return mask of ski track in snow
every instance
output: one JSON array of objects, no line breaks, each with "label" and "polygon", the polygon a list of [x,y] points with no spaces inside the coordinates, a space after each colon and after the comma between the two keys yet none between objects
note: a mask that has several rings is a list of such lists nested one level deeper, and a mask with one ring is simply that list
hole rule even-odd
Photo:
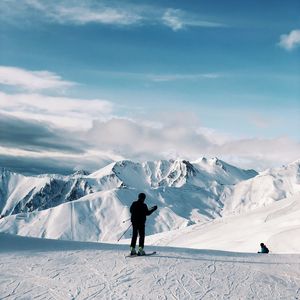
[{"label": "ski track in snow", "polygon": [[23,251],[0,253],[0,299],[111,299],[226,299],[300,299],[300,255],[268,255],[225,253],[212,251],[190,250],[167,248],[158,249],[158,254],[146,257],[126,258],[127,251],[116,246],[116,250],[100,250],[32,251]]}]

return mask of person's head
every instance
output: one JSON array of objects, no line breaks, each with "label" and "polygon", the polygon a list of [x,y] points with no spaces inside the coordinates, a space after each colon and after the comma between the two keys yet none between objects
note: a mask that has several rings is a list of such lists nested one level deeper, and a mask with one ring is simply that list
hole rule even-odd
[{"label": "person's head", "polygon": [[265,246],[264,243],[260,243],[260,246],[263,247]]},{"label": "person's head", "polygon": [[140,193],[138,196],[138,200],[144,202],[144,201],[146,197],[145,193]]}]

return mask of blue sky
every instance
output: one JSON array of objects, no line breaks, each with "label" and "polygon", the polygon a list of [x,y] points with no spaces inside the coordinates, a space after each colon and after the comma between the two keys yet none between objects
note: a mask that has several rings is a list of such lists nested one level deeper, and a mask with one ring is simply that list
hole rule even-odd
[{"label": "blue sky", "polygon": [[[73,131],[78,129],[72,122],[74,107],[70,105],[69,123],[58,122],[59,104],[55,112],[47,107],[47,97],[53,97],[55,103],[80,103],[85,107],[93,99],[98,99],[100,109],[105,101],[112,107],[98,116],[86,109],[84,129],[89,130],[98,122],[105,125],[111,120],[126,119],[131,125],[141,124],[143,133],[157,127],[168,128],[179,118],[177,126],[195,131],[195,138],[204,139],[212,144],[207,148],[192,144],[193,138],[184,137],[180,142],[188,142],[193,151],[169,140],[162,153],[195,158],[198,146],[199,156],[213,154],[241,164],[269,166],[272,162],[263,164],[264,152],[283,139],[291,144],[294,151],[283,152],[285,157],[282,162],[295,159],[299,149],[300,107],[300,1],[182,1],[57,1],[27,0],[23,1],[5,0],[1,3],[0,30],[0,64],[3,68],[0,77],[0,90],[3,98],[0,110],[5,118],[10,117],[41,122],[41,126],[56,126],[69,138],[70,122],[74,125]],[[153,146],[148,154],[142,149],[136,153],[126,144],[107,142],[107,148],[100,151],[110,151],[126,158],[151,158],[155,143],[151,138],[143,141]],[[252,158],[241,150],[237,153],[224,151],[229,142],[253,141],[253,151],[259,153]],[[20,103],[21,96],[31,99],[34,93],[44,105],[21,102],[24,108],[7,107],[7,103]],[[23,157],[28,157],[37,150],[32,146],[25,148],[21,146]],[[42,77],[41,86],[32,86],[35,76]],[[14,142],[14,157],[19,157],[18,146]],[[254,142],[264,142],[265,151]],[[99,150],[99,144],[88,149]],[[47,86],[55,76],[55,82]],[[47,72],[42,74],[33,72]]]}]

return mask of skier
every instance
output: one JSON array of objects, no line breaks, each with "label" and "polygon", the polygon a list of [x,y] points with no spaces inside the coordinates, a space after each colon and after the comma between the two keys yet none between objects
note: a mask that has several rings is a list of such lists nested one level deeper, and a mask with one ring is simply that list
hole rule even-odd
[{"label": "skier", "polygon": [[269,249],[267,247],[264,243],[260,243],[261,251],[258,251],[258,253],[267,253],[265,254],[269,253]]},{"label": "skier", "polygon": [[[148,209],[147,205],[144,203],[146,196],[143,192],[138,195],[138,200],[133,202],[130,208],[132,226],[133,230],[131,243],[130,250],[131,250],[130,255],[145,255],[144,249],[145,229],[146,216],[147,216],[151,214],[157,209],[156,205],[150,209]],[[139,236],[139,248],[137,253],[135,249],[138,234]]]}]

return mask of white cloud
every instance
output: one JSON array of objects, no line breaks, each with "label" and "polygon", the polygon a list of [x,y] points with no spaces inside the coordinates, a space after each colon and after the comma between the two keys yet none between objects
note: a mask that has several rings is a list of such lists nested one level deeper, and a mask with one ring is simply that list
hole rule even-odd
[{"label": "white cloud", "polygon": [[45,14],[50,20],[63,24],[67,23],[83,25],[89,23],[94,23],[116,25],[128,25],[135,24],[140,21],[142,17],[133,11],[124,7],[114,7],[110,6],[104,2],[86,1],[69,1],[43,2],[39,0],[26,0],[27,5]]},{"label": "white cloud", "polygon": [[249,119],[250,123],[251,123],[255,126],[260,129],[264,129],[269,128],[272,124],[276,123],[276,120],[271,119],[264,116],[260,114],[256,113],[253,113],[249,114]]},{"label": "white cloud", "polygon": [[182,80],[188,80],[188,81],[192,80],[212,79],[216,79],[221,77],[221,75],[216,73],[204,73],[202,74],[156,74],[150,74],[146,76],[152,81],[157,82],[179,81]]},{"label": "white cloud", "polygon": [[157,82],[181,81],[194,81],[206,79],[217,79],[221,77],[224,77],[224,74],[218,73],[176,73],[172,74],[172,73],[167,74],[163,73],[159,74],[160,73],[154,74],[156,73],[145,73],[123,72],[113,72],[105,71],[107,72],[97,71],[97,75],[100,75],[107,78],[107,77],[118,78],[122,78],[134,80],[139,80]]},{"label": "white cloud", "polygon": [[263,170],[266,168],[280,166],[283,164],[287,164],[300,158],[300,143],[288,137],[277,137],[279,138],[267,139],[256,138],[248,139],[243,139],[228,141],[225,143],[212,148],[212,153],[234,164],[236,164],[246,168],[253,168],[257,170]]},{"label": "white cloud", "polygon": [[184,25],[182,20],[181,19],[180,14],[180,10],[176,9],[168,9],[164,14],[162,18],[165,24],[166,25],[173,29],[175,31],[182,29]]},{"label": "white cloud", "polygon": [[198,157],[199,153],[205,149],[210,145],[209,141],[204,136],[197,134],[185,120],[178,119],[176,123],[171,120],[165,120],[161,127],[155,126],[149,126],[144,123],[126,119],[114,118],[107,121],[94,121],[92,129],[86,133],[86,138],[94,143],[94,146],[101,150],[108,149],[114,149],[126,157],[134,159],[138,158],[143,159],[158,159],[164,157],[164,153],[171,153],[175,149],[179,156],[192,157]]},{"label": "white cloud", "polygon": [[151,26],[159,24],[172,28],[172,30],[177,31],[187,27],[224,27],[225,25],[221,23],[208,21],[200,19],[197,15],[178,9],[171,8],[165,9],[164,7],[155,5],[147,5],[140,3],[131,4],[120,1],[110,1],[106,0],[98,1],[88,0],[84,1],[76,0],[61,0],[53,1],[31,0],[25,0],[21,3],[16,0],[11,0],[3,4],[2,12],[2,18],[9,22],[13,20],[20,22],[20,16],[24,17],[26,24],[32,19],[40,18],[40,20],[49,22],[49,21],[62,24],[68,24],[83,25],[93,23],[118,26],[146,25]]},{"label": "white cloud", "polygon": [[195,16],[191,14],[189,14],[179,9],[168,8],[164,13],[162,17],[162,20],[164,24],[172,29],[172,30],[177,31],[182,29],[186,27],[224,27],[225,25],[220,23],[201,20]]},{"label": "white cloud", "polygon": [[[0,92],[0,113],[18,118],[6,123],[7,131],[6,135],[2,133],[2,138],[11,141],[12,137],[8,130],[16,132],[22,136],[22,141],[31,141],[30,150],[22,148],[16,150],[10,158],[11,163],[16,158],[16,164],[28,158],[27,168],[32,160],[37,164],[45,165],[44,156],[49,163],[53,159],[58,167],[60,161],[69,167],[93,168],[93,160],[110,161],[111,157],[126,158],[137,160],[184,158],[190,160],[194,160],[202,156],[217,156],[227,161],[243,167],[261,169],[271,166],[277,166],[298,159],[300,151],[300,144],[288,138],[264,139],[236,139],[202,126],[194,114],[180,112],[176,114],[169,112],[155,120],[130,120],[118,117],[112,118],[114,106],[111,102],[100,99],[85,99],[44,95],[37,93],[23,93],[11,94]],[[194,75],[171,75],[166,75],[165,80],[172,80],[195,79]],[[21,76],[14,81],[15,86],[30,85]],[[31,130],[19,131],[22,126],[10,126],[15,123],[22,124],[28,124],[27,128],[34,128],[35,134]],[[266,126],[265,121],[258,116],[253,116],[258,126]],[[27,76],[30,71],[14,68],[21,71]],[[65,150],[71,151],[75,154],[63,154]],[[39,120],[31,125],[27,120]],[[3,162],[8,158],[2,153]],[[198,74],[196,78],[202,78],[204,74]],[[80,154],[76,153],[77,148],[84,153]],[[58,82],[65,82],[60,76]],[[44,70],[43,74],[53,74]],[[52,123],[51,127],[44,122]],[[10,144],[6,148],[2,151],[6,152]],[[33,154],[39,152],[39,156]],[[19,150],[24,152],[18,154]]]},{"label": "white cloud", "polygon": [[70,87],[76,84],[73,82],[63,80],[60,76],[54,73],[47,71],[31,71],[20,68],[8,66],[0,66],[0,84],[5,85],[13,86],[19,88],[30,91],[44,90],[49,89],[60,89]]},{"label": "white cloud", "polygon": [[186,119],[178,119],[176,123],[168,119],[159,127],[153,127],[140,122],[136,122],[132,120],[120,119],[115,118],[105,122],[95,121],[92,129],[85,134],[87,139],[93,142],[93,146],[100,150],[113,149],[118,153],[127,158],[144,160],[151,159],[159,159],[182,158],[190,160],[194,160],[202,156],[206,156],[210,157],[215,156],[242,167],[260,170],[273,166],[279,166],[293,161],[299,159],[300,147],[300,143],[293,140],[287,137],[283,137],[271,139],[235,139],[227,135],[216,132],[207,128],[198,127],[197,122],[194,126],[188,122],[189,116],[185,115]]},{"label": "white cloud", "polygon": [[279,45],[283,48],[287,50],[292,50],[297,47],[300,46],[300,31],[298,28],[297,30],[293,30],[288,34],[284,34],[280,36],[280,40]]},{"label": "white cloud", "polygon": [[[36,144],[38,150],[34,151],[35,143],[31,143],[30,151],[23,144],[31,138],[28,128],[17,127],[20,135],[29,138],[20,140],[14,144],[20,144],[19,150],[15,147],[13,152],[3,149],[2,154],[11,153],[10,160],[13,164],[13,156],[17,157],[15,163],[40,159],[36,164],[45,167],[45,161],[55,160],[55,164],[59,167],[59,160],[69,168],[81,166],[90,170],[94,170],[99,167],[98,162],[112,158],[119,159],[124,158],[136,160],[168,159],[181,158],[191,160],[195,160],[203,156],[211,157],[215,156],[238,166],[260,170],[273,166],[278,166],[299,159],[300,144],[287,137],[268,139],[238,139],[209,128],[203,128],[193,114],[183,113],[162,117],[154,122],[150,120],[132,120],[109,116],[113,106],[108,102],[97,100],[73,99],[58,97],[48,97],[34,94],[30,95],[8,95],[0,93],[0,112],[17,117],[21,120],[27,119],[52,122],[51,128],[41,122],[40,126],[46,126],[49,135],[48,140],[42,139],[44,145]],[[37,128],[39,123],[33,122],[36,132],[46,132]],[[48,142],[59,146],[46,148]],[[2,138],[11,141],[11,137],[2,134]],[[73,153],[66,153],[67,146],[71,147]],[[31,140],[38,141],[34,136]],[[13,118],[9,124],[13,125]],[[13,131],[16,127],[10,127]],[[84,153],[78,154],[79,150]],[[71,131],[63,129],[73,129]]]},{"label": "white cloud", "polygon": [[48,13],[51,18],[61,23],[73,23],[77,24],[98,23],[107,24],[124,25],[128,25],[137,23],[141,18],[141,17],[128,11],[123,11],[119,9],[109,8],[103,8],[94,10],[89,7],[71,7],[59,6],[54,8],[51,15]]},{"label": "white cloud", "polygon": [[211,144],[216,146],[225,144],[225,143],[234,139],[233,136],[230,135],[222,132],[218,132],[218,131],[212,128],[205,127],[201,126],[202,127],[197,127],[199,128],[195,131],[200,135],[203,135]]},{"label": "white cloud", "polygon": [[8,114],[12,116],[23,118],[50,122],[61,128],[79,129],[78,128],[84,129],[90,127],[93,119],[96,119],[108,117],[112,112],[113,108],[113,104],[109,101],[98,99],[85,99],[79,98],[57,97],[49,96],[38,94],[7,94],[0,91],[0,112]]},{"label": "white cloud", "polygon": [[16,0],[0,1],[1,10],[0,19],[4,20],[9,23],[18,24],[23,26],[37,20],[44,22],[51,22],[63,24],[69,24],[84,25],[89,23],[93,23],[115,25],[130,25],[138,23],[142,17],[133,6],[130,7],[124,3],[115,5],[110,1],[103,0],[99,1],[89,0],[84,1],[76,0],[57,0],[53,1],[33,0],[26,0],[20,1]]}]

